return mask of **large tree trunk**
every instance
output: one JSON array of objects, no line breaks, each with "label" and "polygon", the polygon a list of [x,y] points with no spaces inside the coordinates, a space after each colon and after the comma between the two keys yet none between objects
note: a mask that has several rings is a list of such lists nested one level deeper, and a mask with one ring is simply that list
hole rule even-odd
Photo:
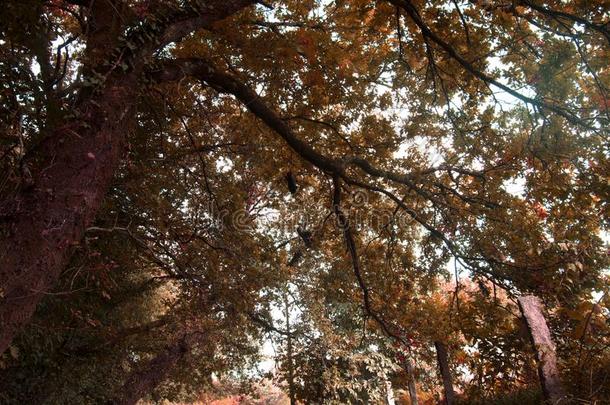
[{"label": "large tree trunk", "polygon": [[101,72],[105,78],[103,86],[95,91],[85,88],[81,93],[79,105],[73,110],[79,117],[53,130],[45,141],[42,152],[36,159],[32,184],[8,200],[0,202],[0,339],[0,354],[5,351],[18,331],[29,321],[39,301],[54,285],[69,259],[72,248],[79,243],[87,226],[92,223],[123,155],[126,136],[134,124],[135,102],[138,92],[138,83],[144,64],[156,48],[178,40],[196,29],[208,27],[213,23],[235,13],[253,2],[252,0],[220,0],[207,2],[203,8],[195,13],[180,12],[168,20],[168,25],[159,37],[144,46],[129,61],[132,69],[124,72],[121,67],[124,61],[109,65],[104,63],[115,48],[117,37],[125,27],[121,27],[122,17],[118,15],[126,4],[119,0],[107,0],[90,2],[84,74],[98,77]]},{"label": "large tree trunk", "polygon": [[132,405],[137,403],[142,397],[151,392],[166,379],[169,374],[186,354],[190,351],[190,344],[187,338],[183,338],[168,346],[160,353],[142,367],[132,372],[122,387],[116,394],[114,399],[110,401],[110,404],[117,405]]},{"label": "large tree trunk", "polygon": [[452,380],[451,372],[449,366],[447,350],[445,344],[439,341],[434,342],[436,348],[438,364],[442,379],[444,389],[445,399],[445,403],[448,405],[454,404],[455,400],[455,396],[453,387]]},{"label": "large tree trunk", "polygon": [[534,296],[523,296],[518,299],[519,306],[526,323],[538,364],[538,372],[543,391],[544,398],[552,404],[558,404],[564,397],[564,395],[557,366],[555,347],[542,311],[542,305],[539,299]]},{"label": "large tree trunk", "polygon": [[7,348],[15,334],[28,322],[41,298],[55,283],[69,258],[70,251],[81,240],[84,230],[94,219],[123,153],[126,136],[132,126],[134,113],[135,79],[131,78],[108,87],[97,98],[97,103],[89,103],[79,110],[83,123],[71,122],[56,130],[46,144],[40,170],[32,187],[24,191],[11,201],[3,203],[0,209],[7,222],[0,237],[0,286],[3,296],[0,306],[0,354]]},{"label": "large tree trunk", "polygon": [[[0,216],[3,220],[0,245],[0,354],[6,349],[14,336],[30,318],[43,295],[53,286],[69,258],[70,251],[81,240],[85,227],[92,222],[104,196],[123,152],[126,135],[132,126],[135,106],[133,102],[137,79],[134,72],[118,76],[109,74],[106,85],[95,92],[95,102],[88,87],[83,89],[81,102],[73,112],[79,117],[52,130],[31,163],[34,175],[33,183],[14,197],[0,203]],[[117,12],[118,0],[104,2],[92,2],[89,21],[92,31],[87,40],[85,75],[96,67],[104,73],[102,62],[114,47],[120,28]]]},{"label": "large tree trunk", "polygon": [[405,366],[408,376],[408,387],[411,405],[418,405],[417,391],[416,386],[416,382],[414,372],[413,365],[410,358],[405,358]]}]

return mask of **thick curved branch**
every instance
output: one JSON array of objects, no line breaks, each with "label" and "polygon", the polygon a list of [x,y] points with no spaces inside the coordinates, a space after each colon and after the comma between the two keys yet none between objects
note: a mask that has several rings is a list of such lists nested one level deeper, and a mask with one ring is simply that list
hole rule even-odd
[{"label": "thick curved branch", "polygon": [[174,15],[170,14],[165,16],[161,13],[157,13],[159,18],[163,17],[170,22],[166,27],[160,37],[159,42],[156,48],[159,49],[170,43],[178,41],[189,34],[203,28],[210,28],[213,23],[226,18],[249,6],[259,2],[252,0],[224,0],[222,1],[213,1],[197,2],[197,6],[192,8],[179,10]]},{"label": "thick curved branch", "polygon": [[485,171],[475,171],[449,166],[443,166],[412,174],[401,174],[381,169],[374,166],[366,160],[357,156],[348,156],[342,159],[336,159],[328,157],[318,152],[308,144],[300,139],[279,115],[266,104],[264,100],[250,88],[232,75],[218,70],[214,65],[205,59],[197,58],[184,58],[165,61],[160,68],[150,74],[152,79],[160,82],[177,81],[189,76],[204,81],[220,92],[231,94],[285,140],[294,151],[306,160],[323,171],[343,177],[347,168],[351,166],[357,167],[370,176],[383,179],[404,185],[414,190],[424,198],[434,200],[433,196],[416,186],[416,179],[421,176],[431,174],[440,170],[452,171],[479,178],[484,176]]},{"label": "thick curved branch", "polygon": [[291,128],[271,109],[264,102],[254,91],[231,75],[218,70],[206,60],[193,58],[176,60],[165,63],[162,69],[151,74],[153,78],[159,81],[178,81],[186,76],[190,76],[206,82],[216,89],[221,92],[232,94],[252,112],[283,138],[291,148],[306,160],[322,170],[332,173],[339,173],[344,170],[339,162],[321,155],[305,142],[295,136]]},{"label": "thick curved branch", "polygon": [[[417,222],[433,235],[441,239],[450,252],[459,260],[467,261],[471,270],[488,278],[490,273],[477,265],[476,261],[460,252],[457,246],[441,232],[422,218],[412,209],[407,206],[402,200],[386,189],[357,181],[349,177],[345,169],[351,165],[358,167],[372,178],[381,178],[396,183],[404,185],[413,190],[423,198],[435,204],[442,204],[436,198],[427,191],[417,186],[414,180],[416,176],[399,174],[377,168],[361,157],[349,156],[343,159],[333,159],[318,152],[305,142],[299,138],[277,113],[272,109],[252,90],[232,75],[219,71],[209,62],[203,59],[196,58],[167,61],[161,69],[151,73],[153,79],[159,81],[178,81],[188,76],[204,81],[221,92],[232,94],[257,116],[286,141],[289,146],[304,159],[320,169],[353,185],[385,195],[397,204]],[[461,171],[466,174],[479,176],[486,172]],[[428,174],[440,169],[434,168],[424,172]],[[452,170],[448,167],[443,169]]]}]

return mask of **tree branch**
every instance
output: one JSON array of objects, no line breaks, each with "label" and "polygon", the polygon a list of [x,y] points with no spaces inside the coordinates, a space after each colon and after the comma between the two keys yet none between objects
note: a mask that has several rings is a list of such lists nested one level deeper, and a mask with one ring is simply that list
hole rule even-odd
[{"label": "tree branch", "polygon": [[431,40],[446,52],[450,57],[456,61],[470,73],[474,76],[487,83],[492,84],[516,98],[526,103],[555,113],[572,123],[583,127],[592,130],[596,129],[575,114],[563,107],[552,104],[539,99],[535,99],[524,95],[499,81],[478,69],[457,52],[452,46],[433,31],[422,19],[419,12],[409,0],[388,0],[393,4],[400,7],[407,12],[411,19],[417,26],[420,30],[423,36]]}]

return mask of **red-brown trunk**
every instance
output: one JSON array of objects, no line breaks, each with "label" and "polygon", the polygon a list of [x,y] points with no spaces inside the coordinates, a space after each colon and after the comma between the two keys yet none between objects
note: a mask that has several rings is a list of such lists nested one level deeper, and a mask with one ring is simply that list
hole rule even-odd
[{"label": "red-brown trunk", "polygon": [[97,102],[88,104],[80,110],[82,121],[69,123],[56,130],[46,144],[33,187],[22,192],[10,201],[4,201],[0,207],[0,214],[6,218],[0,240],[0,354],[6,349],[14,336],[30,318],[41,298],[54,284],[67,263],[72,248],[81,240],[84,230],[94,219],[122,156],[126,137],[133,121],[135,85],[133,79],[106,88],[97,98]]},{"label": "red-brown trunk", "polygon": [[439,341],[434,342],[437,354],[437,358],[443,384],[445,397],[445,404],[450,405],[454,404],[455,400],[455,395],[452,382],[452,378],[448,360],[448,356],[447,351],[445,344]]}]

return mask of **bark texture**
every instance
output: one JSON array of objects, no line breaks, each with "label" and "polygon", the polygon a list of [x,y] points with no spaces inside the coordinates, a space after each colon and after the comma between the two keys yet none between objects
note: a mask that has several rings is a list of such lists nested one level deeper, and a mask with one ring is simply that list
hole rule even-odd
[{"label": "bark texture", "polygon": [[10,210],[9,221],[0,238],[0,286],[3,291],[0,311],[0,354],[7,348],[15,334],[27,323],[41,298],[54,284],[67,263],[71,250],[82,238],[85,227],[93,221],[123,153],[126,136],[132,126],[134,106],[132,101],[135,91],[134,84],[119,82],[106,89],[99,95],[97,105],[89,104],[82,108],[83,123],[70,123],[56,130],[45,146],[43,163],[33,186],[19,194],[11,203],[12,207],[2,206],[3,212]]},{"label": "bark texture", "polygon": [[413,366],[411,359],[407,358],[405,361],[405,367],[408,374],[408,387],[411,405],[418,405],[417,391],[416,387],[416,383]]},{"label": "bark texture", "polygon": [[557,362],[555,346],[553,342],[542,310],[543,306],[539,299],[534,296],[523,296],[518,299],[519,306],[526,323],[538,364],[538,372],[543,391],[544,399],[553,404],[558,404],[564,397],[564,392],[561,384],[560,375],[557,366]]},{"label": "bark texture", "polygon": [[442,379],[444,389],[445,399],[445,404],[449,405],[453,405],[455,402],[455,395],[452,382],[452,378],[448,360],[448,356],[446,346],[443,342],[435,341],[434,344],[436,349],[437,355],[437,359]]}]

